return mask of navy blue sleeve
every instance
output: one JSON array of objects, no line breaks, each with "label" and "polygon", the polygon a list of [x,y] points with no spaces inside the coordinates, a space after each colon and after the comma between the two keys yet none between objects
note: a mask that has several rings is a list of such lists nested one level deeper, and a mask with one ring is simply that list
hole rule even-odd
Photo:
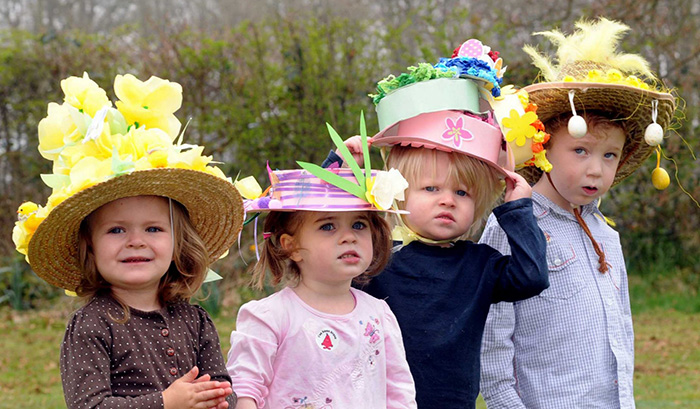
[{"label": "navy blue sleeve", "polygon": [[343,158],[336,154],[334,150],[330,150],[329,154],[328,155],[321,165],[322,168],[327,168],[333,164],[333,163],[337,163],[339,167],[343,165]]},{"label": "navy blue sleeve", "polygon": [[546,241],[544,235],[539,227],[533,214],[532,201],[529,197],[506,203],[493,210],[499,224],[506,234],[511,250],[511,256],[505,256],[496,263],[498,273],[492,295],[492,303],[504,301],[513,302],[529,298],[538,294],[549,287],[548,270],[546,259]]}]

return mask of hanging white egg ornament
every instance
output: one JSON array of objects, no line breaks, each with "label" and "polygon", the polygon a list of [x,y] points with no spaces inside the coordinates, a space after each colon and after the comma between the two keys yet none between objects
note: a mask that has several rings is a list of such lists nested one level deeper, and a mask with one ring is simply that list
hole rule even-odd
[{"label": "hanging white egg ornament", "polygon": [[660,167],[656,167],[652,173],[652,183],[654,187],[658,190],[664,190],[669,186],[670,182],[670,178],[666,170]]},{"label": "hanging white egg ornament", "polygon": [[663,137],[663,128],[659,124],[654,122],[648,125],[645,131],[644,138],[646,143],[651,146],[657,146],[662,143]]},{"label": "hanging white egg ornament", "polygon": [[569,119],[568,126],[568,131],[571,136],[575,138],[580,138],[584,137],[587,133],[587,124],[584,118],[578,115],[574,115]]}]

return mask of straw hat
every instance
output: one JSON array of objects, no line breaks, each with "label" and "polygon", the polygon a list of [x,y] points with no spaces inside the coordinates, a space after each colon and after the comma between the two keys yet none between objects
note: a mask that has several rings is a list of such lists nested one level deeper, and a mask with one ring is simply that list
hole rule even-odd
[{"label": "straw hat", "polygon": [[[538,118],[543,123],[567,113],[577,114],[591,112],[609,114],[611,119],[624,122],[626,138],[613,186],[631,174],[651,155],[661,141],[663,131],[667,129],[672,121],[675,108],[675,98],[665,89],[656,87],[658,82],[648,68],[648,64],[641,56],[616,53],[617,43],[629,27],[618,22],[601,18],[595,22],[579,21],[573,34],[567,36],[556,30],[534,34],[545,36],[558,46],[556,67],[548,57],[539,54],[533,47],[527,46],[523,49],[533,58],[533,62],[540,70],[545,82],[532,84],[523,89],[528,93],[530,102],[535,104]],[[534,165],[518,170],[531,184],[537,182],[543,171]],[[645,133],[650,124],[656,122],[660,127],[660,135],[645,142]]]},{"label": "straw hat", "polygon": [[[119,110],[112,108],[103,91],[85,74],[82,78],[72,77],[61,83],[67,98],[63,105],[49,104],[49,115],[39,123],[40,154],[54,162],[54,174],[41,176],[54,189],[45,206],[34,206],[35,210],[27,214],[22,214],[13,231],[13,237],[18,251],[26,255],[34,271],[51,284],[73,292],[80,285],[83,275],[78,256],[79,225],[90,214],[101,206],[117,199],[142,195],[153,195],[171,198],[184,206],[194,227],[204,242],[211,262],[217,260],[235,241],[244,221],[242,199],[231,181],[217,168],[210,165],[211,157],[202,156],[202,147],[172,142],[181,127],[171,112],[179,108],[178,95],[181,101],[180,85],[153,77],[146,82],[137,81],[134,76],[116,76],[115,85]],[[149,112],[138,112],[138,108],[146,106]]]}]

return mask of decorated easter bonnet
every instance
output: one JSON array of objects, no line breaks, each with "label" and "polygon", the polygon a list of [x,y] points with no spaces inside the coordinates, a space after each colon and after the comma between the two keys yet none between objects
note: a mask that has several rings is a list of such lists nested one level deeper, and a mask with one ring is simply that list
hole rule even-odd
[{"label": "decorated easter bonnet", "polygon": [[[583,137],[587,132],[586,122],[577,114],[589,112],[609,114],[611,119],[624,122],[626,140],[614,180],[613,186],[631,174],[656,150],[659,156],[664,132],[672,121],[675,108],[675,99],[652,74],[646,61],[639,55],[618,53],[616,49],[622,35],[629,30],[628,26],[618,22],[601,18],[594,22],[582,20],[576,23],[576,31],[568,37],[558,30],[536,33],[551,40],[557,46],[556,65],[546,56],[540,54],[532,46],[525,46],[524,51],[532,57],[534,65],[539,68],[544,81],[527,86],[519,97],[532,104],[540,122],[538,126],[560,116],[569,113],[573,115],[568,124],[568,131],[574,137]],[[519,172],[531,183],[537,182],[543,171],[549,171],[546,161],[532,161]],[[668,174],[658,166],[652,177],[655,187],[662,189],[668,185]],[[665,184],[658,181],[665,176]]]},{"label": "decorated easter bonnet", "polygon": [[373,136],[372,145],[379,147],[397,145],[429,148],[465,154],[484,161],[499,172],[504,174],[500,165],[506,155],[502,141],[502,134],[490,111],[481,112],[481,102],[486,94],[490,97],[500,96],[500,88],[505,68],[497,53],[475,39],[470,39],[455,49],[452,58],[441,58],[437,64],[422,63],[397,77],[389,76],[377,84],[378,94],[372,96],[376,106],[380,132]]},{"label": "decorated easter bonnet", "polygon": [[19,208],[20,218],[12,232],[17,251],[24,254],[35,272],[51,284],[74,292],[83,279],[82,267],[78,257],[79,230],[82,221],[99,207],[117,199],[143,195],[152,195],[170,198],[184,205],[194,227],[205,244],[211,263],[224,255],[235,241],[243,220],[243,207],[240,195],[230,180],[212,162],[212,157],[202,155],[203,146],[181,144],[182,134],[176,142],[181,124],[173,114],[182,104],[182,90],[179,84],[153,77],[143,83],[130,74],[115,76],[114,89],[118,99],[115,109],[101,88],[85,74],[82,78],[71,77],[60,82],[66,98],[62,104],[49,103],[47,116],[39,122],[39,152],[53,163],[53,173],[41,177],[53,191],[44,207],[26,202]]},{"label": "decorated easter bonnet", "polygon": [[349,169],[336,167],[327,169],[322,168],[317,165],[305,162],[297,162],[303,169],[272,171],[268,165],[268,173],[271,185],[264,193],[253,177],[249,177],[236,182],[236,185],[244,197],[244,210],[248,213],[275,211],[321,211],[325,212],[356,211],[384,211],[394,213],[407,213],[396,208],[395,200],[404,200],[404,191],[409,185],[398,170],[378,171],[371,168],[364,118],[361,117],[360,132],[361,136],[365,168],[361,169],[338,134],[331,126],[327,125],[332,139],[343,155],[348,161]]}]

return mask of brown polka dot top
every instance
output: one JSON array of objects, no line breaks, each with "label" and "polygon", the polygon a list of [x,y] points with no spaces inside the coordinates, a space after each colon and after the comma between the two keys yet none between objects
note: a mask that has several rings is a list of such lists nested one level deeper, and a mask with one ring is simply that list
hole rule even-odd
[{"label": "brown polka dot top", "polygon": [[[162,391],[196,365],[200,370],[200,375],[209,374],[214,380],[231,382],[222,355],[218,335],[212,321],[204,309],[185,302],[171,304],[160,310],[147,312],[131,308],[130,320],[123,324],[118,323],[109,317],[121,318],[123,313],[119,304],[110,297],[96,297],[74,314],[68,323],[61,348],[60,365],[65,400],[68,408],[163,408]],[[235,407],[236,399],[234,394],[227,398],[230,409]]]}]

